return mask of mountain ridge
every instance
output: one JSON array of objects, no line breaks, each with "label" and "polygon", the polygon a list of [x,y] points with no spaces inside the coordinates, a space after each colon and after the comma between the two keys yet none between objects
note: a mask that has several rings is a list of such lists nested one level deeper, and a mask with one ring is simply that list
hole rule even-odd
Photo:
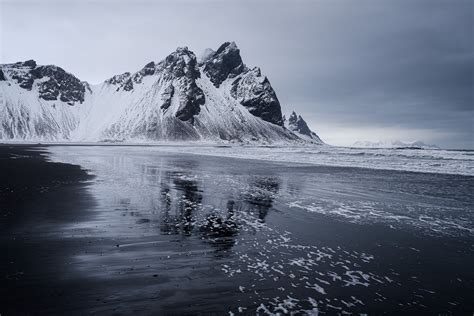
[{"label": "mountain ridge", "polygon": [[437,149],[441,149],[437,146],[432,144],[427,144],[422,141],[416,140],[418,141],[408,141],[393,140],[389,141],[357,141],[351,146],[358,148],[406,148]]},{"label": "mountain ridge", "polygon": [[308,138],[285,127],[279,101],[267,77],[263,75],[258,67],[248,68],[242,61],[238,47],[234,42],[225,42],[216,51],[208,49],[206,58],[198,60],[193,52],[186,47],[179,47],[160,62],[149,62],[141,69],[133,73],[127,72],[112,77],[94,86],[80,80],[72,74],[55,65],[38,66],[33,60],[0,66],[0,140],[76,141],[102,141],[106,140],[127,142],[136,141],[216,141],[250,143],[300,143],[323,144],[319,138]]}]

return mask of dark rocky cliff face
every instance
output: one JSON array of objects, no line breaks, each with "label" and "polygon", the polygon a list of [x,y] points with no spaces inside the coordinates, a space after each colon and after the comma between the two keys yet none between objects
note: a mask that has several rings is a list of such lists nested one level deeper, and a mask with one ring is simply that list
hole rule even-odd
[{"label": "dark rocky cliff face", "polygon": [[232,84],[231,91],[231,95],[250,111],[249,112],[255,116],[259,117],[268,122],[281,126],[283,125],[281,107],[278,99],[268,79],[264,76],[262,76],[259,68],[255,68],[247,71],[236,79]]},{"label": "dark rocky cliff face", "polygon": [[299,133],[304,135],[311,136],[311,132],[312,133],[307,124],[303,119],[301,116],[299,116],[293,111],[288,120],[288,126],[289,126],[291,130],[299,132]]},{"label": "dark rocky cliff face", "polygon": [[156,71],[162,74],[162,79],[170,83],[162,95],[163,103],[161,107],[165,112],[171,103],[171,98],[175,96],[179,98],[179,107],[176,113],[176,117],[182,121],[187,121],[194,122],[194,116],[200,114],[200,106],[205,103],[205,97],[203,91],[197,86],[196,81],[201,75],[197,66],[197,62],[196,57],[193,52],[189,51],[187,47],[179,48],[167,57],[156,66]]},{"label": "dark rocky cliff face", "polygon": [[58,96],[61,101],[71,104],[75,102],[83,102],[85,93],[85,84],[74,76],[68,73],[59,67],[53,66],[40,66],[31,70],[30,73],[35,79],[41,79],[45,77],[49,77],[46,81],[39,83],[39,89],[40,97],[46,100],[57,100]]},{"label": "dark rocky cliff face", "polygon": [[220,46],[217,51],[205,57],[202,62],[203,70],[209,77],[213,84],[218,88],[226,79],[237,78],[232,82],[231,91],[232,96],[248,109],[251,114],[271,123],[282,126],[283,122],[282,118],[281,107],[275,92],[267,78],[262,76],[259,68],[248,69],[243,62],[240,55],[240,51],[234,42],[226,42]]},{"label": "dark rocky cliff face", "polygon": [[240,51],[237,47],[235,43],[225,42],[227,43],[222,44],[214,54],[207,56],[206,61],[204,64],[204,72],[208,75],[210,79],[216,87],[219,87],[222,82],[229,78],[235,77],[245,71],[246,69],[245,65],[244,65],[240,55]]},{"label": "dark rocky cliff face", "polygon": [[45,66],[37,66],[35,60],[29,60],[24,62],[19,62],[8,66],[8,71],[12,79],[17,81],[20,87],[27,90],[31,90],[35,81],[38,80],[38,85],[39,97],[45,100],[58,100],[58,99],[71,105],[77,102],[83,102],[86,89],[86,84],[82,82],[70,73],[68,73],[61,68],[53,65]]}]

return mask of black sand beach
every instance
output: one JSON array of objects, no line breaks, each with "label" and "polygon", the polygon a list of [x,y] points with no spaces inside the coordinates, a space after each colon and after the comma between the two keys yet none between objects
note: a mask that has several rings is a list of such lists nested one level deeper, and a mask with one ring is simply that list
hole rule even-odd
[{"label": "black sand beach", "polygon": [[138,147],[8,146],[0,146],[0,315],[72,315],[95,314],[117,315],[184,314],[250,314],[261,313],[404,315],[471,315],[474,310],[474,250],[473,199],[474,177],[352,168],[295,165],[249,160],[161,152],[158,148],[146,149]]}]

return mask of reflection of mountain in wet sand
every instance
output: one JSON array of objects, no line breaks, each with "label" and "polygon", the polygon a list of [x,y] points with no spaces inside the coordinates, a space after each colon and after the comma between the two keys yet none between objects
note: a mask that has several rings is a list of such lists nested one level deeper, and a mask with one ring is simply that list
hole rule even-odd
[{"label": "reflection of mountain in wet sand", "polygon": [[162,233],[171,234],[181,234],[188,236],[192,233],[194,226],[194,219],[193,214],[197,212],[203,196],[198,191],[197,181],[186,179],[181,177],[181,173],[167,172],[161,183],[161,222],[160,229]]},{"label": "reflection of mountain in wet sand", "polygon": [[[248,190],[236,197],[237,201],[231,198],[227,201],[226,208],[222,210],[213,210],[209,212],[203,208],[202,202],[203,198],[203,191],[199,187],[199,183],[190,172],[185,173],[181,172],[166,171],[160,182],[160,201],[161,205],[160,212],[160,230],[162,234],[189,236],[193,233],[198,233],[214,247],[218,250],[228,250],[234,245],[235,241],[233,237],[239,233],[239,225],[237,221],[237,215],[244,212],[253,216],[260,221],[264,220],[273,203],[274,195],[278,193],[279,181],[277,177],[259,176],[252,177],[249,182]],[[196,223],[201,216],[205,216],[202,220]]]},{"label": "reflection of mountain in wet sand", "polygon": [[267,215],[269,210],[272,206],[273,201],[279,190],[279,179],[274,176],[259,176],[251,179],[251,180],[248,192],[245,192],[243,196],[243,200],[248,204],[247,208],[251,210],[255,208],[258,212],[258,218],[263,221]]}]

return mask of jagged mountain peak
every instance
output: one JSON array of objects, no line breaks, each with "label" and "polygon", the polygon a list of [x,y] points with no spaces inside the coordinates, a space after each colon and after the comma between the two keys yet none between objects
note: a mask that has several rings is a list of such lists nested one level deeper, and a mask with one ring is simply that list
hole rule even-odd
[{"label": "jagged mountain peak", "polygon": [[177,77],[184,77],[195,79],[200,77],[200,73],[197,66],[197,59],[195,54],[186,47],[178,47],[175,51],[166,57],[163,61],[158,64],[157,68],[162,71],[166,71],[170,75]]},{"label": "jagged mountain peak", "polygon": [[240,53],[239,49],[234,41],[230,42],[225,42],[217,49],[216,54],[222,54],[224,53],[229,54],[229,52],[237,52],[239,55]]},{"label": "jagged mountain peak", "polygon": [[155,63],[156,62],[152,61],[148,63],[142,68],[146,69],[153,68],[154,70],[155,66]]},{"label": "jagged mountain peak", "polygon": [[194,53],[186,46],[182,47],[178,47],[172,52],[163,60],[158,64],[167,64],[165,65],[173,64],[178,60],[183,62],[185,64],[190,63],[188,62],[192,59],[196,59],[196,57]]},{"label": "jagged mountain peak", "polygon": [[[298,117],[295,111],[292,111],[292,112],[289,117],[289,122],[296,122],[298,119]],[[300,117],[301,119],[301,116]]]},{"label": "jagged mountain peak", "polygon": [[319,142],[322,142],[318,135],[312,131],[311,130],[304,119],[294,111],[293,110],[289,117],[287,122],[285,122],[285,126],[291,131],[299,134]]},{"label": "jagged mountain peak", "polygon": [[165,58],[157,64],[153,61],[149,62],[140,70],[134,73],[126,72],[122,74],[116,75],[104,82],[108,84],[117,85],[116,90],[132,91],[136,84],[141,84],[144,78],[148,76],[157,75],[165,80],[172,80],[176,78],[186,77],[193,80],[200,77],[200,73],[197,64],[197,59],[194,53],[186,47],[179,47]]},{"label": "jagged mountain peak", "polygon": [[224,42],[217,50],[214,54],[210,55],[204,63],[204,72],[208,75],[212,82],[218,88],[226,79],[235,77],[247,70],[247,69],[240,55],[240,51],[235,43],[236,42]]},{"label": "jagged mountain peak", "polygon": [[192,51],[186,46],[182,46],[184,47],[178,47],[166,57],[163,61],[164,62],[173,62],[173,60],[181,58],[184,58],[186,62],[188,62],[188,58],[191,59],[196,59],[196,56],[193,51]]}]

